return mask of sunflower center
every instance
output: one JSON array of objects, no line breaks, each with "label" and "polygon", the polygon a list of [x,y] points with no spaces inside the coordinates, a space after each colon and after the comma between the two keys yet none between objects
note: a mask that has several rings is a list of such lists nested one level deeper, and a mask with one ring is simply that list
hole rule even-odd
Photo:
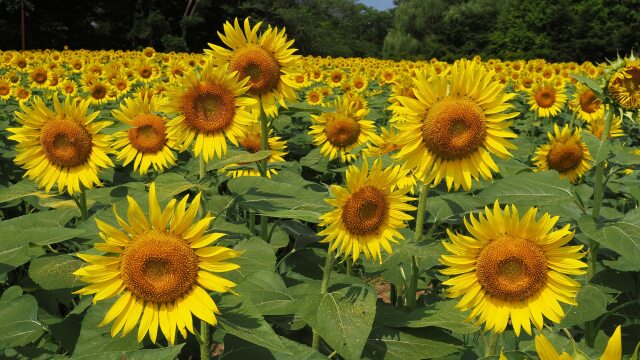
[{"label": "sunflower center", "polygon": [[440,157],[446,159],[456,159],[464,157],[475,152],[483,142],[486,136],[486,120],[483,110],[472,100],[466,97],[455,97],[449,96],[435,103],[428,111],[422,126],[423,140],[426,147]]},{"label": "sunflower center", "polygon": [[265,49],[255,44],[249,44],[235,51],[230,61],[230,71],[238,71],[240,79],[250,78],[249,83],[250,87],[249,92],[254,95],[264,94],[276,89],[280,81],[281,72],[279,64],[275,57]]},{"label": "sunflower center", "polygon": [[196,281],[198,269],[198,257],[184,240],[173,234],[153,230],[138,237],[134,243],[125,249],[121,262],[122,279],[128,290],[136,296],[146,301],[157,303],[173,302],[190,290]]},{"label": "sunflower center", "polygon": [[334,113],[332,117],[326,122],[325,133],[328,141],[334,146],[344,148],[356,143],[360,133],[360,126],[356,120],[346,115],[338,113]]},{"label": "sunflower center", "polygon": [[250,135],[240,140],[239,141],[242,147],[246,150],[251,153],[255,153],[261,150],[262,146],[261,142],[261,138],[256,134],[257,135]]},{"label": "sunflower center", "polygon": [[107,94],[107,90],[106,86],[99,84],[95,86],[94,86],[91,92],[91,97],[98,100],[103,99]]},{"label": "sunflower center", "polygon": [[550,168],[556,170],[561,173],[563,173],[575,168],[579,165],[583,158],[583,150],[581,146],[573,140],[562,143],[563,142],[557,142],[553,145],[548,154],[548,163]]},{"label": "sunflower center", "polygon": [[536,293],[545,285],[547,272],[547,260],[544,252],[538,245],[526,240],[508,235],[504,236],[487,244],[481,252],[477,260],[476,273],[479,283],[488,294],[502,300],[522,300]]},{"label": "sunflower center", "polygon": [[149,78],[152,74],[153,73],[151,68],[145,66],[140,69],[139,73],[142,78]]},{"label": "sunflower center", "polygon": [[93,145],[91,136],[83,126],[76,122],[66,119],[58,119],[47,122],[43,127],[40,136],[40,140],[46,156],[50,162],[58,166],[69,168],[75,167],[85,163],[91,154]]},{"label": "sunflower center", "polygon": [[232,124],[235,114],[235,99],[232,91],[220,84],[214,83],[204,83],[191,90],[185,97],[183,108],[186,123],[192,128],[204,133],[209,134],[217,133],[225,130]]},{"label": "sunflower center", "polygon": [[351,195],[344,205],[341,217],[343,224],[350,233],[358,235],[366,235],[376,233],[387,218],[389,209],[389,204],[384,193],[379,189],[370,185],[365,185],[356,192]]},{"label": "sunflower center", "polygon": [[35,70],[32,74],[31,76],[34,82],[38,83],[39,84],[43,84],[47,79],[47,74],[45,70]]},{"label": "sunflower center", "polygon": [[132,146],[137,150],[146,153],[155,153],[162,150],[167,143],[166,132],[167,129],[165,123],[162,118],[156,115],[143,113],[136,116],[136,117],[133,121],[133,127],[128,130],[128,137]]},{"label": "sunflower center", "polygon": [[0,96],[3,96],[9,94],[10,90],[10,87],[8,85],[4,84],[0,84]]},{"label": "sunflower center", "polygon": [[535,100],[538,106],[539,106],[543,108],[548,108],[554,105],[556,96],[554,90],[549,88],[542,88],[535,93]]},{"label": "sunflower center", "polygon": [[600,104],[600,99],[590,90],[586,90],[588,91],[583,92],[580,98],[580,105],[582,110],[587,113],[592,113],[596,111]]},{"label": "sunflower center", "polygon": [[319,102],[320,98],[320,95],[317,93],[312,93],[310,94],[309,95],[309,100],[310,102],[315,103]]}]

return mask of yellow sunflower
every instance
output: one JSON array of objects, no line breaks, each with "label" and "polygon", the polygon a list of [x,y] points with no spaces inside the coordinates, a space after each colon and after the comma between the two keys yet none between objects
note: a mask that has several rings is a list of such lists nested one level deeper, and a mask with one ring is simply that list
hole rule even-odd
[{"label": "yellow sunflower", "polygon": [[587,147],[581,136],[581,129],[575,129],[572,135],[568,125],[565,125],[562,130],[554,123],[554,134],[548,132],[549,143],[538,147],[532,161],[537,167],[534,171],[545,171],[551,169],[558,171],[561,178],[568,177],[572,183],[576,183],[580,177],[592,167],[591,161],[593,160]]},{"label": "yellow sunflower", "polygon": [[405,237],[397,230],[406,226],[405,222],[414,218],[406,213],[412,211],[416,208],[407,203],[415,199],[405,196],[410,187],[397,188],[396,184],[407,175],[408,170],[404,170],[399,166],[393,166],[383,169],[381,162],[377,159],[369,171],[366,158],[361,169],[354,165],[348,168],[346,174],[346,187],[331,185],[331,191],[334,198],[324,200],[335,208],[320,217],[321,221],[320,226],[327,226],[318,235],[324,237],[320,242],[330,242],[330,251],[337,250],[337,256],[351,257],[355,262],[362,251],[366,258],[381,259],[381,246],[387,253],[392,254],[391,243],[395,243]]},{"label": "yellow sunflower", "polygon": [[237,71],[241,80],[249,76],[249,94],[256,98],[260,98],[266,115],[273,117],[278,115],[277,103],[286,108],[285,100],[291,100],[297,97],[295,90],[299,85],[290,77],[296,73],[300,59],[300,55],[294,55],[295,49],[291,48],[294,40],[288,40],[284,29],[273,28],[269,26],[266,31],[258,36],[258,31],[262,22],[257,23],[252,29],[248,17],[244,21],[244,32],[236,18],[233,25],[227,21],[224,26],[224,34],[218,32],[219,37],[229,49],[209,43],[212,50],[206,49],[205,52],[213,58],[217,64],[229,64],[229,71]]},{"label": "yellow sunflower", "polygon": [[56,183],[60,192],[66,191],[70,194],[81,191],[81,187],[90,189],[97,185],[102,185],[97,175],[100,169],[114,166],[107,154],[110,153],[111,136],[99,132],[113,122],[108,121],[93,121],[99,116],[99,111],[87,114],[89,102],[85,100],[71,101],[68,97],[62,105],[55,95],[53,101],[54,110],[49,109],[40,97],[34,98],[32,108],[21,102],[21,111],[15,111],[16,120],[23,126],[19,128],[8,128],[7,130],[13,133],[9,138],[18,142],[15,162],[27,170],[24,176],[34,180],[48,192]]},{"label": "yellow sunflower", "polygon": [[609,95],[625,110],[634,110],[640,108],[640,60],[627,60],[625,66],[614,73],[611,77],[608,84]]},{"label": "yellow sunflower", "polygon": [[4,77],[0,77],[0,99],[3,100],[7,100],[11,97],[11,93],[12,87],[10,81]]},{"label": "yellow sunflower", "polygon": [[[604,128],[604,115],[601,117],[592,119],[586,126],[587,130],[599,139],[601,139]],[[622,128],[622,121],[620,117],[614,115],[611,121],[611,125],[608,138],[623,137],[625,134]]]},{"label": "yellow sunflower", "polygon": [[310,105],[320,106],[324,106],[324,97],[320,91],[316,88],[307,91],[305,95],[306,103]]},{"label": "yellow sunflower", "polygon": [[551,80],[541,80],[533,84],[529,92],[529,98],[528,102],[530,106],[530,110],[536,112],[537,117],[543,117],[547,118],[556,116],[561,110],[567,100],[567,97],[564,92],[564,86],[558,86]]},{"label": "yellow sunflower", "polygon": [[365,119],[369,112],[368,108],[356,109],[357,105],[352,102],[347,98],[337,98],[334,103],[334,111],[330,112],[326,112],[319,115],[312,115],[313,124],[310,128],[309,134],[314,137],[313,142],[315,146],[321,146],[321,154],[328,157],[332,160],[339,156],[342,162],[349,162],[355,159],[357,155],[349,152],[354,149],[373,139],[377,139],[375,122]]},{"label": "yellow sunflower", "polygon": [[[535,336],[535,348],[540,360],[571,360],[575,358],[587,358],[582,354],[573,354],[577,357],[575,357],[563,351],[560,355],[556,350],[551,343],[543,334]],[[608,342],[605,350],[599,360],[622,360],[622,354],[621,326],[617,326],[613,334]]]},{"label": "yellow sunflower", "polygon": [[128,197],[128,223],[120,217],[114,207],[116,218],[123,231],[98,219],[96,221],[103,242],[94,244],[96,249],[108,253],[104,255],[77,254],[77,256],[89,264],[73,273],[89,285],[74,293],[84,295],[94,295],[93,303],[115,296],[120,296],[107,312],[100,326],[113,322],[111,329],[112,337],[121,332],[124,337],[139,323],[137,337],[138,343],[149,333],[150,340],[155,343],[159,327],[170,344],[175,344],[177,329],[185,339],[188,331],[194,333],[192,315],[212,325],[216,325],[217,321],[215,314],[221,314],[207,291],[224,292],[231,291],[236,284],[212,273],[231,271],[240,267],[236,264],[225,261],[238,257],[241,253],[225,247],[210,245],[225,235],[221,233],[205,233],[213,218],[208,214],[201,220],[194,222],[200,206],[201,193],[196,196],[187,208],[188,194],[178,202],[173,198],[163,210],[157,200],[155,185],[151,184],[149,192],[149,217],[145,216],[138,204],[132,197]]},{"label": "yellow sunflower", "polygon": [[[261,150],[261,125],[257,121],[246,127],[245,134],[238,138],[238,142],[242,148],[251,153],[255,153]],[[286,141],[281,139],[280,137],[272,136],[273,131],[269,130],[268,146],[271,153],[267,160],[267,164],[271,164],[285,161],[283,156],[287,154],[286,149]],[[241,168],[249,164],[235,163],[226,166],[219,171],[225,172],[233,177],[250,176],[262,176],[257,168]],[[268,168],[266,175],[269,179],[273,175],[277,174],[279,170],[272,168]]]},{"label": "yellow sunflower", "polygon": [[424,73],[419,73],[414,80],[413,94],[417,97],[396,96],[398,104],[390,106],[394,113],[393,124],[398,129],[397,144],[401,147],[395,158],[405,161],[408,167],[414,169],[417,177],[436,186],[444,179],[449,190],[453,187],[457,190],[461,185],[466,191],[472,187],[472,179],[479,180],[480,176],[486,179],[492,179],[492,171],[498,173],[499,169],[492,158],[492,153],[502,158],[507,158],[512,155],[508,150],[516,148],[508,139],[518,137],[509,128],[512,123],[508,120],[518,116],[517,112],[503,113],[513,107],[508,101],[516,94],[506,94],[502,85],[492,79],[493,73],[483,69],[481,65],[468,61],[459,61],[451,67],[450,76],[445,74],[439,75],[432,72],[428,79]]},{"label": "yellow sunflower", "polygon": [[531,335],[531,322],[540,330],[543,325],[543,316],[558,324],[565,315],[558,302],[576,305],[575,298],[580,284],[567,275],[580,275],[585,273],[586,264],[580,260],[585,254],[580,251],[584,246],[565,246],[573,237],[575,231],[569,231],[569,224],[559,230],[551,231],[559,218],[546,213],[536,221],[537,208],[531,208],[521,219],[515,206],[506,206],[503,211],[496,200],[492,211],[486,206],[483,214],[479,214],[477,219],[471,214],[469,220],[465,218],[464,223],[471,236],[464,235],[447,231],[451,242],[442,242],[450,255],[441,255],[440,262],[448,267],[440,272],[453,277],[443,283],[448,286],[447,296],[453,298],[462,297],[456,307],[463,311],[472,309],[467,319],[480,324],[485,323],[485,329],[500,333],[505,330],[510,318],[515,334],[519,336],[521,328]]},{"label": "yellow sunflower", "polygon": [[576,86],[576,91],[570,104],[570,106],[574,113],[581,119],[587,122],[590,122],[604,117],[604,106],[596,94],[587,86],[580,83]]},{"label": "yellow sunflower", "polygon": [[66,96],[73,96],[77,93],[78,89],[78,85],[77,84],[74,80],[70,79],[65,79],[58,84],[58,89]]},{"label": "yellow sunflower", "polygon": [[237,72],[229,73],[227,65],[214,68],[212,62],[207,62],[199,74],[191,72],[177,79],[173,87],[166,91],[167,101],[160,105],[161,112],[178,115],[168,123],[169,128],[169,136],[176,136],[182,150],[187,149],[195,139],[194,152],[196,156],[202,156],[205,162],[215,157],[221,158],[227,151],[227,139],[237,146],[237,138],[243,135],[243,127],[255,121],[253,115],[247,111],[246,107],[256,105],[256,100],[243,96],[249,88],[247,84],[248,78],[239,81]]},{"label": "yellow sunflower", "polygon": [[168,136],[167,120],[159,115],[157,102],[153,95],[149,94],[149,90],[144,90],[139,92],[135,98],[128,98],[120,105],[120,109],[111,111],[114,118],[131,127],[128,129],[114,134],[113,148],[118,151],[117,160],[123,160],[123,167],[134,161],[134,171],[138,171],[142,175],[146,174],[151,166],[156,171],[161,171],[175,165],[177,159],[172,151],[176,146],[176,136]]}]

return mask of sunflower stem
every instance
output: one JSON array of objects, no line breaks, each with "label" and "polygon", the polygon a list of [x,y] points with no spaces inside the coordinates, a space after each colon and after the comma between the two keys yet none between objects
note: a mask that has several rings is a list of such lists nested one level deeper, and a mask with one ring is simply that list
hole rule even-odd
[{"label": "sunflower stem", "polygon": [[249,228],[252,235],[255,233],[255,213],[253,210],[249,210]]},{"label": "sunflower stem", "polygon": [[199,159],[199,179],[203,179],[206,175],[206,163],[203,156],[200,156]]},{"label": "sunflower stem", "polygon": [[[320,291],[320,295],[323,295],[327,293],[328,286],[333,262],[333,252],[330,248],[328,251],[323,270],[323,276]],[[312,346],[313,350],[318,351],[320,337],[316,330],[317,329],[313,329]]]},{"label": "sunflower stem", "polygon": [[200,338],[201,342],[200,343],[200,356],[201,360],[210,360],[210,352],[209,329],[209,325],[206,321],[201,321]]},{"label": "sunflower stem", "polygon": [[[269,130],[269,125],[266,114],[265,115],[262,98],[260,95],[259,102],[260,108],[259,119],[261,127],[261,150],[268,150],[269,148],[268,142]],[[260,233],[263,240],[267,241],[268,233],[268,217],[264,215],[260,215]],[[259,168],[262,177],[267,177],[268,170],[267,167],[267,157],[260,160]]]},{"label": "sunflower stem", "polygon": [[86,197],[86,191],[84,187],[85,186],[81,186],[80,197],[79,195],[78,205],[81,215],[82,220],[84,221],[88,219],[88,213]]},{"label": "sunflower stem", "polygon": [[349,258],[347,258],[346,261],[346,274],[348,275],[352,275],[353,269],[353,263],[351,259]]},{"label": "sunflower stem", "polygon": [[[415,238],[415,242],[418,243],[422,241],[424,223],[425,219],[425,210],[428,193],[428,187],[421,182],[418,189],[419,193],[418,206],[416,217]],[[418,265],[416,256],[412,255],[411,260],[411,276],[406,293],[406,305],[411,308],[415,307],[416,303],[416,295],[420,271]]]},{"label": "sunflower stem", "polygon": [[486,357],[495,355],[498,341],[499,334],[494,331],[493,330],[486,349],[485,354]]}]

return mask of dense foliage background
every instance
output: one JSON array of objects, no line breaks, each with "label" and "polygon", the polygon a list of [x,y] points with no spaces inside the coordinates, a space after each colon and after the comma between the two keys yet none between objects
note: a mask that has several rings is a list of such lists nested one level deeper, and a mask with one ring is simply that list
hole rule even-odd
[{"label": "dense foliage background", "polygon": [[302,54],[328,56],[427,59],[434,57],[448,61],[476,55],[506,59],[524,59],[543,58],[553,61],[603,61],[639,48],[640,12],[635,11],[640,5],[640,1],[590,0],[548,0],[532,1],[510,0],[396,0],[396,8],[382,12],[352,0],[104,0],[88,1],[0,0],[0,49],[21,49],[20,21],[22,3],[25,9],[26,49],[49,48],[61,49],[65,44],[74,49],[141,49],[149,45],[161,51],[186,51],[199,52],[215,39],[218,25],[231,18],[251,16],[277,26],[285,26]]}]

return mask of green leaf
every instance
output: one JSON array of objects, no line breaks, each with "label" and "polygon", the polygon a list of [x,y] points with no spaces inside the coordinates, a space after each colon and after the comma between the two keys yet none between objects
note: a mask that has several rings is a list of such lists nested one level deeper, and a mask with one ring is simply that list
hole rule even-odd
[{"label": "green leaf", "polygon": [[440,301],[431,306],[425,308],[421,308],[408,312],[403,311],[393,306],[386,306],[379,309],[375,322],[390,327],[398,327],[419,328],[433,326],[449,330],[458,334],[468,334],[478,331],[479,327],[465,321],[466,315],[454,306],[458,301],[449,300],[447,301]]},{"label": "green leaf", "polygon": [[157,177],[155,181],[156,189],[156,193],[158,194],[159,200],[162,203],[174,198],[177,195],[185,191],[198,187],[198,185],[191,182],[187,180],[182,176],[178,174],[169,172],[161,174]]},{"label": "green leaf", "polygon": [[0,203],[8,202],[14,200],[21,199],[28,196],[36,196],[40,198],[45,198],[55,196],[51,194],[48,194],[41,190],[38,190],[36,185],[34,181],[28,180],[23,180],[15,184],[5,188],[0,188]]},{"label": "green leaf", "polygon": [[635,211],[628,214],[621,220],[603,227],[598,227],[591,217],[585,216],[581,217],[578,223],[580,230],[590,238],[599,243],[603,246],[614,251],[621,256],[615,261],[603,261],[606,265],[612,268],[623,271],[640,271],[640,212]]},{"label": "green leaf", "polygon": [[0,348],[5,348],[25,345],[36,341],[45,332],[46,328],[38,319],[37,315],[38,311],[38,304],[34,296],[28,295],[23,295],[13,299],[0,308],[0,338]]},{"label": "green leaf", "polygon": [[243,151],[238,151],[237,154],[229,153],[230,156],[220,160],[208,163],[207,166],[207,170],[219,169],[227,165],[234,164],[240,164],[251,163],[256,162],[271,156],[271,150],[261,150],[254,153]]},{"label": "green leaf", "polygon": [[218,357],[218,360],[236,360],[259,359],[288,360],[326,360],[327,357],[309,347],[281,336],[279,338],[287,349],[292,353],[286,354],[270,350],[247,342],[233,335],[227,335],[224,339],[224,353]]},{"label": "green leaf", "polygon": [[70,289],[80,285],[77,277],[72,273],[84,265],[84,262],[77,258],[69,255],[54,255],[52,256],[45,256],[34,259],[29,266],[29,275],[33,281],[45,290]]},{"label": "green leaf", "polygon": [[429,198],[426,204],[426,211],[430,214],[427,218],[427,222],[432,223],[438,223],[445,222],[453,218],[458,218],[462,217],[467,213],[483,205],[483,204],[474,197],[464,194],[458,194],[454,193],[432,197]]},{"label": "green leaf", "polygon": [[243,252],[241,256],[232,261],[240,266],[240,268],[226,273],[225,278],[237,282],[241,280],[252,273],[260,271],[271,271],[274,269],[276,261],[276,257],[271,246],[259,237],[254,237],[240,241],[234,248],[235,250]]},{"label": "green leaf", "polygon": [[367,341],[364,354],[364,358],[377,360],[381,359],[388,360],[416,360],[432,358],[441,358],[445,356],[459,351],[460,347],[456,344],[457,340],[438,331],[422,332],[420,334],[410,331],[402,331],[381,326],[373,329]]},{"label": "green leaf", "polygon": [[477,197],[482,202],[488,205],[493,204],[497,199],[502,204],[514,204],[518,206],[531,206],[552,205],[573,202],[573,196],[570,183],[568,179],[560,179],[559,174],[555,171],[525,173],[497,180],[479,193]]},{"label": "green leaf", "polygon": [[293,313],[293,297],[287,293],[287,290],[284,282],[280,276],[272,271],[262,270],[250,274],[242,279],[235,290],[241,295],[249,298],[262,315],[284,315]]},{"label": "green leaf", "polygon": [[120,360],[124,359],[131,360],[172,360],[177,358],[185,344],[180,344],[180,345],[154,349],[144,349],[133,351],[117,351],[103,352],[95,354],[89,354],[70,357],[74,360],[79,360],[83,359],[88,360]]},{"label": "green leaf", "polygon": [[597,82],[597,81],[586,76],[578,74],[571,74],[571,78],[572,77],[580,82],[584,84],[592,90],[601,100],[604,99],[604,93],[602,88]]},{"label": "green leaf", "polygon": [[613,298],[612,296],[601,291],[596,287],[592,285],[584,285],[579,291],[576,298],[577,306],[572,306],[566,313],[566,315],[563,319],[557,326],[559,328],[568,328],[589,321],[596,319],[607,311],[607,305]]},{"label": "green leaf", "polygon": [[[327,344],[346,359],[360,359],[374,320],[376,309],[375,305],[376,301],[375,293],[371,287],[359,285],[320,295],[316,295],[312,305],[307,308],[303,317],[318,333]],[[318,306],[314,308],[316,301]]]},{"label": "green leaf", "polygon": [[602,141],[590,133],[588,132],[583,132],[582,137],[586,144],[589,150],[590,154],[593,159],[594,166],[603,161],[608,159],[610,155],[612,150],[611,143],[608,141]]},{"label": "green leaf", "polygon": [[218,317],[218,327],[222,330],[254,344],[282,353],[293,354],[283,344],[271,327],[265,320],[248,298],[228,294],[224,294],[217,303],[221,313]]}]

